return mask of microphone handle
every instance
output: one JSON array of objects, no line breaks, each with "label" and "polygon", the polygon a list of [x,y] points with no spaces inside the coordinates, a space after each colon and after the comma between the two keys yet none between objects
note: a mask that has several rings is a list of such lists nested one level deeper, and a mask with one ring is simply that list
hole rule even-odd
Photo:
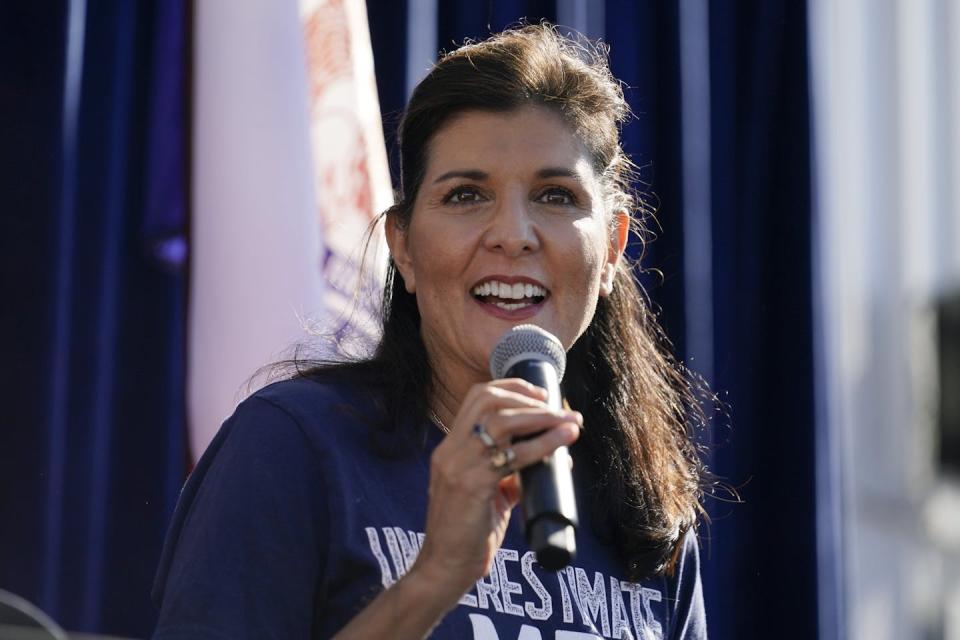
[{"label": "microphone handle", "polygon": [[[565,446],[559,448],[541,461],[521,470],[522,500],[526,537],[530,547],[535,553],[539,564],[549,570],[559,570],[566,566],[574,559],[576,552],[575,528],[579,525],[572,478],[569,449]],[[520,378],[548,390],[547,402],[550,407],[558,410],[562,408],[562,395],[556,369],[549,363],[534,359],[518,361],[505,374],[505,378]]]}]

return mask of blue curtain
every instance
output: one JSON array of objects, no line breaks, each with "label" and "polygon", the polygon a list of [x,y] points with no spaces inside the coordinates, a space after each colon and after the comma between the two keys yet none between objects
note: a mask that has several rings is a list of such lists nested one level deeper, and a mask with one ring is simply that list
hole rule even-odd
[{"label": "blue curtain", "polygon": [[[148,593],[167,520],[184,476],[184,275],[152,259],[146,230],[149,184],[147,168],[153,119],[158,118],[154,83],[159,5],[111,0],[64,3],[4,3],[0,22],[4,69],[0,119],[11,135],[4,135],[4,335],[8,336],[3,383],[7,409],[0,437],[0,587],[20,594],[43,608],[65,628],[139,636],[148,634],[155,614]],[[163,118],[184,136],[183,125],[167,112]],[[177,181],[167,181],[168,194]]]},{"label": "blue curtain", "polygon": [[[135,636],[148,635],[156,615],[147,597],[167,521],[186,471],[184,427],[185,234],[188,197],[189,2],[135,3],[114,0],[57,4],[5,3],[0,10],[0,128],[0,171],[3,177],[2,317],[8,366],[0,368],[7,407],[0,438],[0,586],[31,599],[69,629]],[[712,638],[817,638],[810,256],[810,157],[805,4],[786,0],[708,3],[711,142],[712,300],[691,303],[686,297],[681,71],[681,6],[678,2],[609,0],[604,5],[604,38],[612,47],[611,63],[637,116],[624,130],[625,147],[642,170],[643,188],[658,208],[658,236],[644,262],[664,275],[642,275],[680,358],[686,358],[688,321],[708,307],[713,320],[712,384],[730,408],[707,436],[713,470],[744,497],[742,505],[708,499],[713,522],[703,529],[704,571],[709,624]],[[367,2],[380,98],[394,177],[396,173],[395,127],[406,96],[407,2]],[[440,49],[499,29],[521,18],[557,20],[557,2],[456,1],[438,3],[436,34]],[[81,7],[80,32],[69,27]]]},{"label": "blue curtain", "polygon": [[[811,253],[811,161],[806,16],[804,3],[785,1],[711,4],[712,161],[714,262],[715,384],[729,404],[732,430],[718,433],[714,448],[714,468],[740,488],[743,505],[717,505],[711,571],[713,624],[720,637],[818,638],[814,425]],[[820,637],[833,637],[832,629],[822,628]]]}]

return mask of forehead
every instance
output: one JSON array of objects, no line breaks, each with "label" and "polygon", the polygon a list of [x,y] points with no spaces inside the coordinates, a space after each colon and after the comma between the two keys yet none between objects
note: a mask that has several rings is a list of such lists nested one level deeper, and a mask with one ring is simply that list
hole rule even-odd
[{"label": "forehead", "polygon": [[507,172],[528,169],[537,170],[544,167],[564,167],[575,171],[585,178],[595,178],[588,150],[579,138],[555,110],[538,106],[529,106],[505,112],[467,111],[452,118],[432,137],[428,149],[426,173],[428,177],[453,168],[474,168],[490,171],[494,170]]}]

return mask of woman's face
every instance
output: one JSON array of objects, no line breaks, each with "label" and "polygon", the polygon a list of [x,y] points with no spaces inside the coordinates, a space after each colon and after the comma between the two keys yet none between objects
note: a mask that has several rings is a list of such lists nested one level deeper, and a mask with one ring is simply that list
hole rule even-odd
[{"label": "woman's face", "polygon": [[586,149],[555,111],[538,106],[502,113],[469,111],[449,122],[431,139],[426,170],[408,227],[400,229],[392,219],[386,225],[391,252],[408,291],[415,294],[422,320],[421,333],[436,373],[447,388],[464,392],[469,384],[489,378],[487,358],[502,333],[519,324],[531,323],[553,333],[568,350],[591,322],[599,297],[611,292],[615,268],[627,238],[627,217],[606,212],[602,190]]}]

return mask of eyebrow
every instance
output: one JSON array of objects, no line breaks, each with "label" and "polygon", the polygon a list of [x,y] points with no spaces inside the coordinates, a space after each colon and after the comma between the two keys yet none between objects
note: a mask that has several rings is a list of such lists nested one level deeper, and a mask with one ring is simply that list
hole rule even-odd
[{"label": "eyebrow", "polygon": [[571,178],[579,182],[582,182],[582,176],[577,172],[572,169],[564,167],[548,167],[542,169],[537,172],[536,177],[542,179],[558,177],[564,177]]},{"label": "eyebrow", "polygon": [[[450,170],[436,178],[433,183],[435,184],[455,178],[464,178],[477,181],[483,181],[489,178],[489,174],[483,171],[466,169]],[[582,176],[577,172],[571,169],[564,167],[546,167],[536,172],[536,178],[543,179],[558,177],[567,177],[582,182]]]},{"label": "eyebrow", "polygon": [[479,181],[485,180],[490,177],[486,172],[475,170],[452,170],[441,175],[433,181],[435,184],[454,178],[465,178],[470,180]]}]

